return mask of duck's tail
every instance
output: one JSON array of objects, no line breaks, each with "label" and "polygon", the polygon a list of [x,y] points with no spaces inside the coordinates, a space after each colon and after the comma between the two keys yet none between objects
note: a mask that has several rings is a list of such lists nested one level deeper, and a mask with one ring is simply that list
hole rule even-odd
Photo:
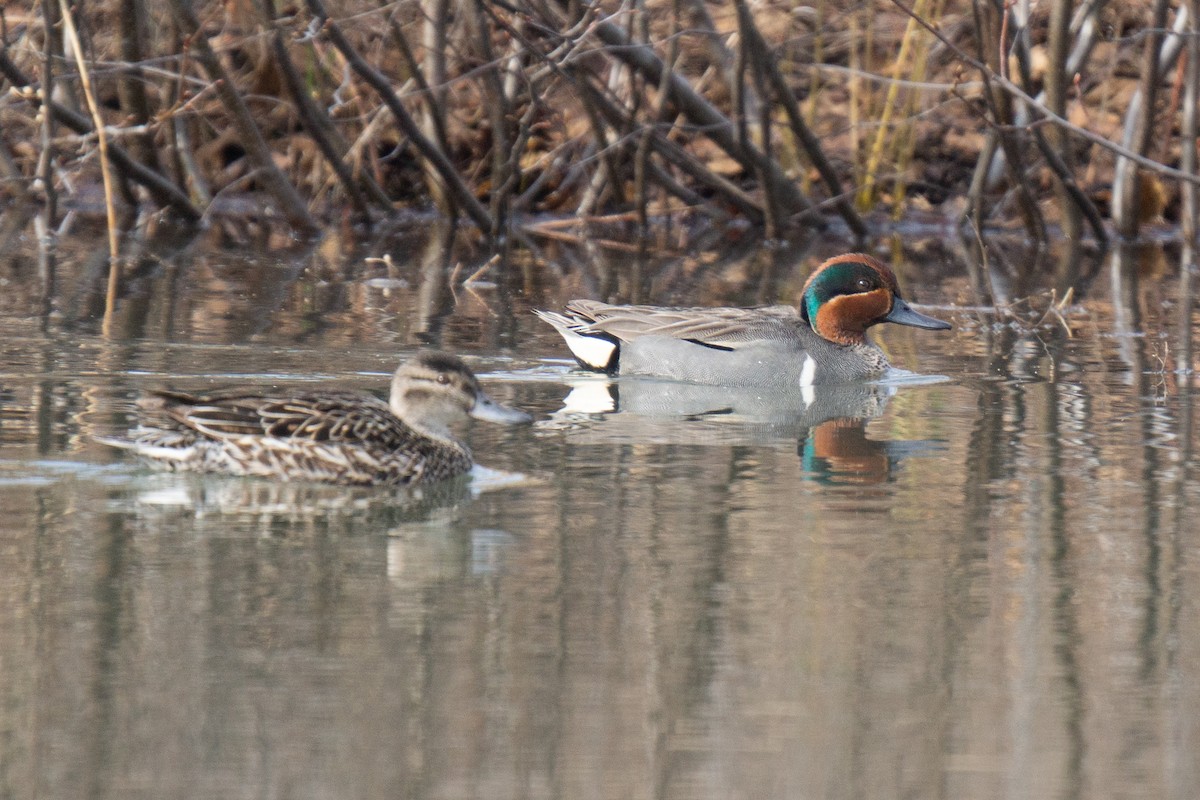
[{"label": "duck's tail", "polygon": [[128,438],[112,436],[92,436],[93,441],[119,449],[133,452],[137,456],[154,461],[174,464],[188,461],[195,457],[195,441],[182,441],[180,436],[171,437],[168,431],[157,437]]},{"label": "duck's tail", "polygon": [[535,314],[556,329],[563,338],[577,361],[584,369],[613,373],[617,370],[619,354],[619,342],[609,334],[590,330],[590,321],[581,317],[541,310],[534,310]]}]

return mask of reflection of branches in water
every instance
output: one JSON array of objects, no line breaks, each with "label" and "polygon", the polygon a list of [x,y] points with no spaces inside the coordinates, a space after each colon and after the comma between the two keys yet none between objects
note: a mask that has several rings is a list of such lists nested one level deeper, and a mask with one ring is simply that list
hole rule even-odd
[{"label": "reflection of branches in water", "polygon": [[1045,292],[1026,296],[994,308],[998,319],[1013,325],[1020,333],[1032,333],[1044,328],[1060,328],[1069,339],[1072,335],[1072,330],[1067,318],[1073,298],[1073,289],[1069,288],[1062,297],[1058,298],[1056,290],[1052,288]]},{"label": "reflection of branches in water", "polygon": [[[1108,629],[1097,616],[1129,614],[1130,634],[1139,638],[1143,672],[1154,673],[1178,622],[1166,601],[1161,548],[1163,508],[1188,506],[1188,494],[1176,479],[1180,455],[1191,450],[1187,400],[1150,393],[1141,371],[1146,359],[1137,355],[1126,374],[1130,389],[1114,398],[1102,363],[1076,364],[1070,373],[1060,373],[1055,366],[1069,360],[1063,339],[1022,348],[1016,332],[1004,327],[989,348],[988,380],[979,383],[980,412],[968,451],[964,506],[972,510],[968,527],[994,555],[993,593],[991,615],[1000,646],[1009,652],[1029,652],[1036,637],[1052,636],[1054,665],[1066,692],[1071,761],[1074,766],[1087,735],[1080,728],[1079,712],[1095,689],[1086,677],[1090,650],[1099,644],[1092,630]],[[1124,602],[1099,597],[1088,579],[1100,563],[1115,571],[1106,581],[1125,580],[1144,589]],[[1031,666],[1015,658],[1003,660],[1003,679],[1020,688],[1032,679]],[[1078,502],[1077,481],[1090,485],[1103,480],[1115,494],[1093,505]],[[1105,533],[1115,512],[1128,521],[1118,557],[1108,554]],[[1047,615],[1038,611],[1044,583],[1053,588]],[[1133,337],[1128,347],[1139,353],[1145,341]],[[1115,607],[1093,610],[1096,602],[1114,603]],[[1011,524],[998,521],[997,513],[1006,513]],[[1119,404],[1120,414],[1112,414],[1111,403]],[[1128,294],[1116,287],[1113,295]]]},{"label": "reflection of branches in water", "polygon": [[[1010,253],[1011,244],[999,236],[986,240],[973,231],[963,237],[965,261],[969,278],[978,306],[992,312],[998,321],[1026,334],[1058,328],[1069,337],[1073,335],[1069,320],[1076,302],[1099,273],[1103,252],[1085,254],[1076,241],[1059,246],[1057,267],[1052,271],[1044,268],[1054,255],[1054,250],[1022,242],[1015,243],[1016,253]],[[1045,284],[1048,278],[1053,285],[1041,290],[1030,288]],[[1081,276],[1080,265],[1091,265]],[[1032,259],[1024,254],[1032,249]]]},{"label": "reflection of branches in water", "polygon": [[472,496],[468,477],[438,482],[427,486],[393,489],[342,487],[207,475],[166,474],[159,473],[139,477],[126,497],[132,513],[139,515],[181,513],[198,516],[214,515],[255,521],[264,535],[278,535],[339,519],[341,526],[352,520],[366,531],[378,532],[403,522],[424,519],[437,509],[452,509],[468,502]]}]

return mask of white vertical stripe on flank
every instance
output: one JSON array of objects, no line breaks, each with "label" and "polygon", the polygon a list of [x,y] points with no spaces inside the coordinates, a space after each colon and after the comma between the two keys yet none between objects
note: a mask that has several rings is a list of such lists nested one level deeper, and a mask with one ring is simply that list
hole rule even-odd
[{"label": "white vertical stripe on flank", "polygon": [[816,364],[815,360],[811,355],[807,355],[802,370],[799,382],[801,387],[810,387],[815,383],[816,369]]}]

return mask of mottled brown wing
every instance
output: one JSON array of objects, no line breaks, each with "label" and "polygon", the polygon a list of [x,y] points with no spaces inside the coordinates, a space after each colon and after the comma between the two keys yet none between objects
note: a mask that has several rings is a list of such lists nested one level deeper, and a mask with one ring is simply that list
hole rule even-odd
[{"label": "mottled brown wing", "polygon": [[284,398],[236,392],[199,396],[158,393],[165,406],[165,413],[177,424],[214,438],[265,436],[283,440],[304,440],[335,443],[357,443],[369,440],[376,446],[386,448],[401,448],[415,438],[413,431],[392,414],[386,403],[373,396],[349,392],[327,392]]},{"label": "mottled brown wing", "polygon": [[567,304],[568,310],[589,320],[587,331],[608,334],[622,341],[629,341],[644,336],[655,335],[687,340],[710,346],[734,349],[755,342],[795,339],[797,326],[803,324],[794,308],[787,306],[774,306],[752,309],[730,308],[665,308],[650,306],[619,306],[588,300],[575,300]]}]

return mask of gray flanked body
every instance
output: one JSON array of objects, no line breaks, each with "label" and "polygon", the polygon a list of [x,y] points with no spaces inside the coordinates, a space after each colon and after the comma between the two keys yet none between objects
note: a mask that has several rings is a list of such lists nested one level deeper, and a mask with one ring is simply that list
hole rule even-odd
[{"label": "gray flanked body", "polygon": [[388,403],[367,394],[342,391],[314,391],[285,396],[264,395],[251,390],[230,390],[201,396],[165,391],[151,393],[139,401],[140,425],[126,438],[103,438],[104,443],[130,450],[162,469],[356,485],[419,485],[464,474],[474,465],[468,448],[452,435],[448,425],[469,416],[501,423],[527,422],[530,416],[492,401],[460,358],[438,353],[421,353],[396,370]]},{"label": "gray flanked body", "polygon": [[696,383],[784,390],[824,385],[860,382],[882,377],[890,366],[881,350],[865,337],[869,327],[886,322],[934,330],[950,329],[950,324],[916,312],[900,297],[895,274],[884,264],[868,254],[848,253],[826,260],[806,282],[798,310],[787,305],[758,308],[675,308],[613,305],[591,300],[571,300],[564,313],[541,311],[535,312],[561,334],[578,361],[585,368],[623,375],[642,375]]},{"label": "gray flanked body", "polygon": [[818,336],[791,306],[774,306],[756,309],[724,308],[667,308],[611,305],[585,299],[569,302],[566,315],[542,311],[537,313],[559,331],[582,366],[623,375],[639,375],[697,383],[738,387],[793,388],[817,385],[859,382],[881,377],[889,367],[885,356],[874,343],[839,344]]},{"label": "gray flanked body", "polygon": [[791,320],[763,320],[742,332],[747,338],[729,349],[699,344],[691,340],[650,334],[621,343],[619,373],[623,375],[644,375],[703,384],[712,384],[735,387],[798,387],[859,382],[881,377],[889,367],[883,352],[874,344],[840,345],[818,337],[794,312]]}]

